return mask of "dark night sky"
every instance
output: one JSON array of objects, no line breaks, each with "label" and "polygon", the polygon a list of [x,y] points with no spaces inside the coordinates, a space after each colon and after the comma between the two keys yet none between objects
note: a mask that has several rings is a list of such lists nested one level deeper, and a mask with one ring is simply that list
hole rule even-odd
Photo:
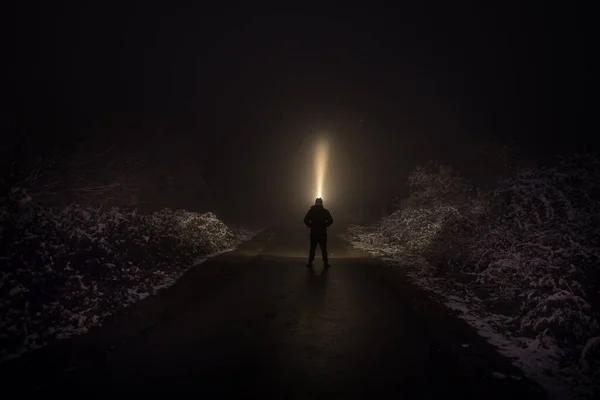
[{"label": "dark night sky", "polygon": [[[293,12],[252,13],[242,10],[212,10],[198,2],[192,7],[177,7],[175,2],[98,3],[94,5],[20,2],[17,11],[15,82],[18,129],[43,132],[47,140],[68,144],[74,137],[99,136],[134,143],[154,143],[174,159],[186,156],[198,157],[222,210],[232,210],[245,198],[245,206],[238,207],[240,213],[263,211],[287,200],[284,189],[295,179],[293,162],[311,130],[322,126],[332,129],[338,143],[353,141],[362,114],[368,136],[362,143],[369,165],[364,171],[381,189],[381,195],[417,163],[430,158],[460,158],[468,143],[483,140],[518,141],[540,153],[550,153],[580,133],[574,123],[569,134],[556,129],[562,122],[577,120],[584,83],[582,69],[584,45],[575,26],[575,9],[549,10],[543,2],[488,5],[458,5],[454,2],[421,3],[392,10],[318,10],[301,5]],[[351,165],[353,147],[342,147]]]}]

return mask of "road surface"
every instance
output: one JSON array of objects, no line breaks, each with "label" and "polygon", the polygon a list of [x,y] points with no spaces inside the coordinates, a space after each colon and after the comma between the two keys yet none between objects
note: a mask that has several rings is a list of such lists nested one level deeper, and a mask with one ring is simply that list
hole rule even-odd
[{"label": "road surface", "polygon": [[[85,393],[86,397],[101,397],[116,392],[161,393],[194,392],[212,398],[227,398],[231,396],[278,398],[408,398],[506,399],[512,397],[543,398],[538,388],[464,323],[408,281],[397,268],[382,265],[372,258],[354,251],[349,244],[330,233],[331,270],[324,270],[318,257],[313,270],[305,268],[309,233],[300,226],[292,228],[279,228],[262,233],[235,251],[214,258],[192,269],[175,285],[124,310],[98,329],[3,366],[3,375],[7,380],[5,388],[22,393],[53,394]],[[498,379],[494,373],[518,377]]]}]

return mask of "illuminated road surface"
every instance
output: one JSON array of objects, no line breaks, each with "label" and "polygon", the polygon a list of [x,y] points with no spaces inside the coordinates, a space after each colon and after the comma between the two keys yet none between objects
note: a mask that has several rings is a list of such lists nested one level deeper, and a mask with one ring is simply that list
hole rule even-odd
[{"label": "illuminated road surface", "polygon": [[[87,392],[86,397],[102,397],[107,392],[190,392],[211,394],[207,398],[228,398],[230,394],[266,398],[407,398],[475,398],[479,399],[536,398],[534,385],[525,379],[495,379],[493,372],[518,376],[522,375],[463,323],[411,285],[397,272],[351,250],[347,244],[330,234],[331,270],[324,272],[318,257],[313,272],[305,268],[308,234],[301,224],[292,230],[281,229],[262,234],[235,252],[223,255],[193,269],[175,286],[136,304],[102,328],[73,340],[65,341],[62,346],[15,363],[5,377],[20,392],[54,393]],[[26,377],[27,384],[17,383]]]}]

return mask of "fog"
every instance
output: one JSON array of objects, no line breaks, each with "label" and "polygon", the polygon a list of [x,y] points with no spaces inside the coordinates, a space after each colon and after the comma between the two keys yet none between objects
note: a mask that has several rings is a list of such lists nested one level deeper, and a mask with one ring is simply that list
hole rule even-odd
[{"label": "fog", "polygon": [[[323,187],[324,201],[344,214],[374,218],[384,215],[388,201],[405,193],[405,177],[416,166],[431,159],[463,165],[463,169],[481,173],[482,149],[514,144],[527,150],[532,163],[563,148],[580,128],[557,134],[556,104],[572,104],[559,118],[570,120],[580,111],[574,104],[579,101],[578,82],[557,83],[552,64],[556,56],[546,39],[551,33],[547,14],[501,7],[486,9],[459,6],[408,6],[386,13],[339,12],[306,13],[248,13],[232,10],[206,12],[198,6],[186,10],[164,5],[147,5],[115,8],[109,5],[72,5],[57,8],[41,4],[17,7],[14,110],[3,133],[15,142],[27,136],[27,157],[87,158],[110,147],[110,157],[138,159],[137,176],[146,188],[130,205],[151,209],[166,207],[215,212],[226,220],[262,223],[297,214],[315,201],[315,145],[325,135],[330,141]],[[571,88],[568,102],[549,92]],[[169,197],[161,198],[155,193],[158,186],[168,186]],[[107,172],[105,182],[115,178]]]},{"label": "fog", "polygon": [[578,3],[403,2],[386,8],[292,4],[285,10],[225,7],[198,1],[185,7],[175,2],[149,0],[141,2],[19,1],[7,10],[3,104],[0,114],[0,366],[3,392],[101,393],[122,391],[223,393],[266,398],[316,398],[321,396],[375,398],[382,390],[399,398],[544,398],[598,398],[600,319],[600,157],[590,98],[589,26]]}]

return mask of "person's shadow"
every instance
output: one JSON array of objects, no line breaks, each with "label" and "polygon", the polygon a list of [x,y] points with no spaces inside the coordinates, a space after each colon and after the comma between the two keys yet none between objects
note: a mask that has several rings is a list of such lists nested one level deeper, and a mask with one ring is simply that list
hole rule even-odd
[{"label": "person's shadow", "polygon": [[309,290],[310,301],[312,305],[318,306],[322,306],[325,300],[328,285],[329,281],[329,268],[323,268],[319,274],[313,268],[307,269],[307,275],[306,279]]}]

